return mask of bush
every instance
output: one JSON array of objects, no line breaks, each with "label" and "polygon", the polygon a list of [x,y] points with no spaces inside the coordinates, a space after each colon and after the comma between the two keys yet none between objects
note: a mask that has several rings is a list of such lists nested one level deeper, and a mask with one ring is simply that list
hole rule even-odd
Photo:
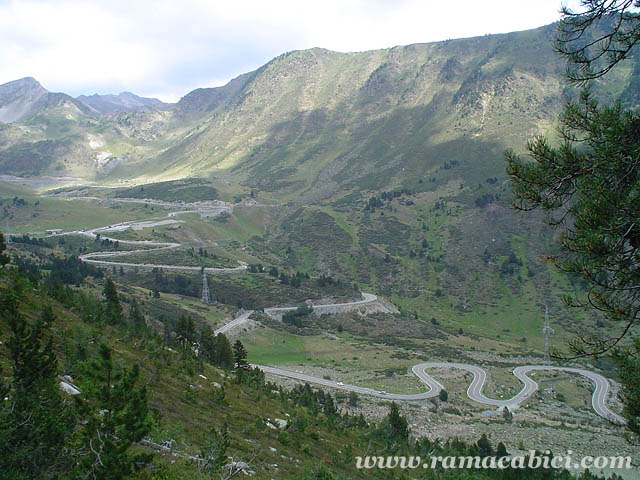
[{"label": "bush", "polygon": [[313,307],[305,303],[299,306],[296,310],[285,313],[282,318],[283,323],[296,326],[300,328],[304,326],[303,319],[313,312]]},{"label": "bush", "polygon": [[278,436],[278,440],[282,445],[286,446],[290,445],[291,441],[291,440],[290,436],[288,432],[284,430],[280,432]]}]

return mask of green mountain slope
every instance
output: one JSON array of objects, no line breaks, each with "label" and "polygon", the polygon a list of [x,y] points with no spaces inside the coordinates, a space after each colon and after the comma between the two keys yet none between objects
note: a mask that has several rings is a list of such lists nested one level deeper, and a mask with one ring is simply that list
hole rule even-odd
[{"label": "green mountain slope", "polygon": [[164,150],[141,161],[120,165],[109,174],[111,178],[137,174],[148,180],[208,175],[230,179],[247,187],[289,198],[303,194],[303,203],[316,202],[346,188],[384,188],[401,185],[438,168],[446,160],[456,160],[466,169],[462,178],[476,177],[479,169],[489,177],[502,171],[499,152],[507,146],[521,147],[531,135],[549,131],[564,100],[563,61],[551,51],[552,25],[535,30],[359,53],[340,53],[319,49],[291,52],[275,59],[257,71],[237,79],[225,87],[191,92],[174,107],[173,115],[201,113],[201,120]]},{"label": "green mountain slope", "polygon": [[[149,110],[122,113],[108,118],[91,116],[91,112],[50,105],[17,125],[3,126],[0,136],[0,173],[27,175],[51,174],[68,175],[104,182],[126,179],[133,182],[177,179],[194,176],[210,176],[285,198],[299,197],[305,203],[313,203],[348,188],[386,188],[406,183],[420,175],[426,176],[446,160],[456,160],[466,168],[463,176],[474,181],[479,169],[492,176],[503,171],[497,153],[507,146],[519,147],[533,134],[549,131],[564,100],[563,61],[552,52],[553,25],[528,31],[400,47],[359,53],[340,53],[316,48],[284,54],[255,71],[240,76],[222,87],[198,89],[188,94],[176,104],[161,111]],[[633,99],[630,67],[598,87],[602,95],[625,94],[625,98]],[[19,169],[14,159],[33,154],[35,166]],[[56,148],[44,148],[42,141],[53,141]]]},{"label": "green mountain slope", "polygon": [[[35,454],[26,447],[17,455],[13,443],[0,443],[2,478],[80,478],[98,472],[97,478],[109,478],[111,463],[96,462],[90,471],[82,460],[96,451],[83,434],[87,418],[107,416],[96,402],[103,394],[105,382],[120,383],[124,368],[139,365],[140,373],[135,389],[144,387],[144,395],[135,402],[139,408],[114,418],[119,428],[109,439],[123,439],[132,420],[148,413],[148,427],[128,450],[151,455],[125,478],[152,479],[231,478],[231,473],[254,478],[309,479],[394,478],[405,475],[401,469],[359,468],[356,457],[366,455],[421,455],[427,462],[430,456],[461,455],[491,455],[500,442],[510,440],[505,434],[466,445],[457,439],[442,442],[427,438],[410,439],[407,420],[397,413],[387,416],[387,403],[378,406],[382,413],[374,423],[359,415],[357,407],[369,400],[355,395],[331,395],[304,385],[287,389],[267,381],[260,371],[235,369],[212,360],[205,340],[211,328],[204,318],[192,313],[185,302],[172,305],[172,296],[152,297],[147,290],[111,283],[113,295],[106,294],[108,282],[100,270],[81,264],[47,241],[35,240],[17,247],[12,244],[13,264],[0,270],[0,387],[4,400],[0,406],[0,430],[3,439],[16,438],[27,447],[37,447],[46,440],[40,428],[48,422],[65,422],[65,444],[47,450],[47,470],[30,476]],[[563,470],[529,469],[468,469],[462,474],[459,469],[424,471],[424,479],[474,479],[515,478],[523,474],[532,479],[602,478],[590,475],[575,477]],[[54,389],[45,393],[35,389],[38,383],[18,383],[22,371],[34,366],[34,350],[52,353],[46,364]],[[29,422],[19,423],[13,412],[22,399],[36,396],[44,405],[58,394],[62,412],[48,410],[45,417],[28,416]],[[113,354],[114,375],[102,375],[97,358],[104,344]],[[39,325],[42,338],[18,327],[24,320],[28,326]],[[217,304],[212,312],[220,320],[232,311]],[[106,424],[97,422],[95,428],[104,435]],[[191,341],[199,337],[201,348],[193,349]],[[66,393],[57,393],[57,385],[63,386],[66,382]],[[222,441],[221,432],[228,433],[228,444]],[[106,455],[103,449],[95,454],[98,460]],[[71,384],[78,400],[68,394]],[[132,387],[114,392],[128,394]],[[209,457],[218,452],[215,462]]]}]

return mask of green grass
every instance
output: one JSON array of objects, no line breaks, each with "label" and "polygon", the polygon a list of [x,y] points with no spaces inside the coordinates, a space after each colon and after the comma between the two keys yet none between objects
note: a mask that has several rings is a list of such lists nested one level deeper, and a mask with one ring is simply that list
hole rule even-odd
[{"label": "green grass", "polygon": [[180,215],[179,219],[187,222],[188,226],[195,234],[199,238],[205,241],[211,241],[219,243],[228,243],[234,241],[243,243],[248,241],[253,235],[261,235],[264,231],[262,226],[265,219],[265,212],[259,207],[236,207],[230,217],[225,221],[216,220],[216,217],[210,218],[201,218],[196,214],[188,214]]},{"label": "green grass", "polygon": [[0,199],[4,199],[11,198],[15,196],[21,197],[28,196],[32,196],[33,192],[27,188],[23,186],[16,183],[0,181]]},{"label": "green grass", "polygon": [[258,334],[251,333],[247,335],[242,335],[241,338],[247,348],[249,353],[248,360],[252,363],[275,365],[302,363],[307,362],[308,353],[305,348],[305,338],[283,332],[270,330],[264,331],[261,330]]},{"label": "green grass", "polygon": [[389,370],[406,374],[411,365],[417,362],[410,359],[394,358],[395,349],[344,333],[339,335],[337,339],[324,335],[297,335],[284,331],[266,327],[242,333],[239,337],[245,345],[249,353],[249,361],[253,363],[277,366],[295,371],[300,367],[305,368],[305,372],[321,376],[327,376],[336,381],[369,387],[377,385],[386,386],[385,390],[401,393],[414,392],[423,388],[420,381],[413,374],[401,375],[388,375]]},{"label": "green grass", "polygon": [[543,392],[547,389],[552,389],[553,392],[546,396],[552,401],[555,401],[574,409],[582,409],[587,410],[591,408],[591,398],[593,391],[592,385],[589,381],[585,382],[580,379],[584,378],[575,374],[570,374],[563,372],[549,372],[539,371],[537,372],[532,372],[531,376],[539,385],[539,392]]},{"label": "green grass", "polygon": [[13,209],[9,221],[11,233],[42,232],[47,229],[59,228],[66,231],[84,228],[93,228],[130,220],[142,220],[156,216],[157,212],[134,205],[124,205],[120,204],[105,208],[98,205],[92,200],[67,200],[33,196],[25,198],[29,205]]},{"label": "green grass", "polygon": [[350,236],[354,245],[358,247],[358,240],[357,227],[348,222],[347,216],[343,213],[339,213],[332,209],[328,207],[317,207],[317,209],[333,217],[334,220],[337,225],[348,233]]},{"label": "green grass", "polygon": [[191,178],[186,180],[171,181],[139,185],[132,187],[123,189],[119,189],[112,193],[113,196],[121,198],[149,198],[167,201],[179,201],[190,202],[210,200],[215,200],[218,196],[217,190],[204,179]]},{"label": "green grass", "polygon": [[[211,325],[218,325],[224,320],[235,316],[235,309],[214,303],[205,306],[200,300],[175,294],[163,293],[162,296],[163,301],[179,307],[188,314],[191,313],[199,315],[209,321]],[[141,287],[138,287],[141,293],[148,296],[149,291]]]},{"label": "green grass", "polygon": [[199,256],[197,248],[193,254],[191,251],[183,249],[159,250],[148,250],[147,252],[128,255],[121,257],[106,257],[105,260],[117,262],[122,262],[142,264],[158,264],[167,265],[217,267],[218,268],[238,266],[236,262],[231,261],[221,256],[216,255],[214,259],[214,249],[207,248],[209,257]]}]

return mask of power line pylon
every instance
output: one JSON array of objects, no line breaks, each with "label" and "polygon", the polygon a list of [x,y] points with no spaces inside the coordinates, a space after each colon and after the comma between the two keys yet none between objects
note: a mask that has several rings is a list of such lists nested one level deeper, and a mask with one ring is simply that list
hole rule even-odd
[{"label": "power line pylon", "polygon": [[203,279],[202,298],[202,302],[206,304],[209,304],[211,300],[210,297],[210,293],[209,289],[207,276],[203,269]]}]

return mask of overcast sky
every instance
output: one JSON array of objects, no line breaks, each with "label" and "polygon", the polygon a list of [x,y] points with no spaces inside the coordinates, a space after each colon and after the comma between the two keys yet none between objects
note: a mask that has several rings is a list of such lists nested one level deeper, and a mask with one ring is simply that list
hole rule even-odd
[{"label": "overcast sky", "polygon": [[286,51],[318,47],[345,52],[385,48],[399,45],[514,31],[538,27],[558,20],[562,0],[325,0],[321,1],[287,0],[244,1],[240,0],[110,0],[106,1],[40,0],[0,0],[0,84],[27,76],[35,77],[47,89],[71,94],[116,93],[127,90],[140,95],[157,97],[165,101],[175,101],[195,88],[221,85],[241,73],[253,70]]}]

